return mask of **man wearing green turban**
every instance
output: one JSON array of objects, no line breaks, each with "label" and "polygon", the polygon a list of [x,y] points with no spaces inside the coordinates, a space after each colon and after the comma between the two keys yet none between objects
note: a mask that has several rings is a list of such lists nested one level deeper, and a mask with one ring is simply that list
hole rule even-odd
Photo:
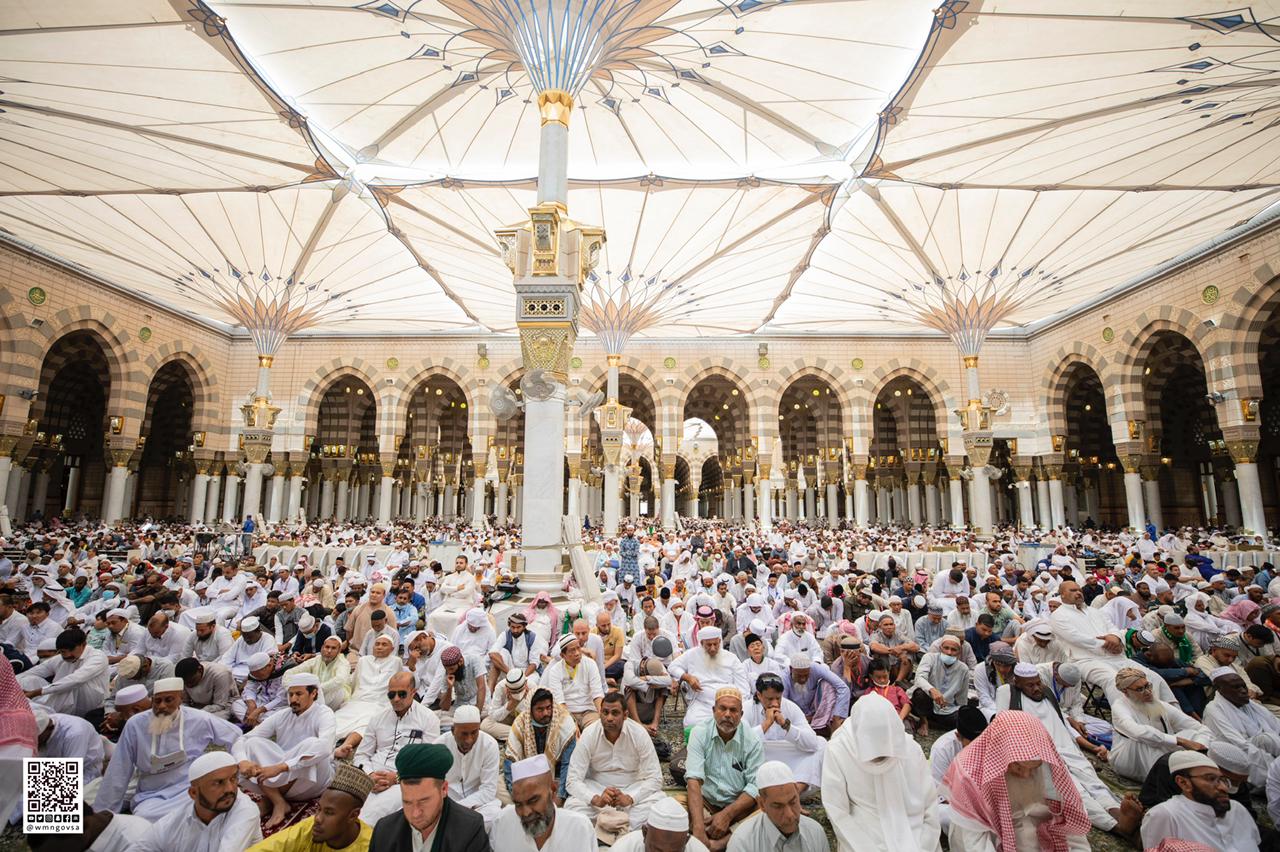
[{"label": "man wearing green turban", "polygon": [[395,765],[401,792],[402,810],[381,818],[375,826],[370,847],[371,852],[491,852],[483,818],[476,812],[449,799],[446,776],[453,763],[453,756],[446,746],[438,744],[411,744],[403,747],[396,756]]}]

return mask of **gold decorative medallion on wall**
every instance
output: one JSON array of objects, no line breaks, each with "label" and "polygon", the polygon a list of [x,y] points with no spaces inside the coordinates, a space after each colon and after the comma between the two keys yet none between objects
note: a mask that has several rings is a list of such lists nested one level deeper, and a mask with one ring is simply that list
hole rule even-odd
[{"label": "gold decorative medallion on wall", "polygon": [[851,362],[852,369],[857,370],[862,370],[865,366],[863,358],[854,358]]},{"label": "gold decorative medallion on wall", "polygon": [[761,369],[768,369],[771,364],[769,357],[760,357],[758,360],[758,367]]},{"label": "gold decorative medallion on wall", "polygon": [[141,342],[147,342],[152,338],[153,334],[152,330],[146,326],[142,326],[138,332],[138,337]]},{"label": "gold decorative medallion on wall", "polygon": [[675,369],[677,365],[677,362],[675,358],[671,356],[664,357],[663,364],[664,368],[669,369]]},{"label": "gold decorative medallion on wall", "polygon": [[581,358],[577,356],[573,356],[570,361],[570,367],[573,369],[579,369],[583,366],[583,362]]},{"label": "gold decorative medallion on wall", "polygon": [[477,361],[477,365],[479,369],[488,369],[490,365],[490,359],[486,356],[481,356]]},{"label": "gold decorative medallion on wall", "polygon": [[385,363],[387,368],[391,370],[396,370],[400,367],[400,363],[397,357],[392,356],[387,358]]},{"label": "gold decorative medallion on wall", "polygon": [[27,296],[29,301],[32,305],[39,306],[43,305],[47,300],[47,293],[42,287],[33,287],[29,289]]},{"label": "gold decorative medallion on wall", "polygon": [[1201,295],[1204,305],[1211,305],[1218,301],[1220,294],[1219,288],[1215,285],[1208,285],[1203,290]]},{"label": "gold decorative medallion on wall", "polygon": [[1103,342],[1109,343],[1113,341],[1115,336],[1113,328],[1109,326],[1102,328],[1101,334]]}]

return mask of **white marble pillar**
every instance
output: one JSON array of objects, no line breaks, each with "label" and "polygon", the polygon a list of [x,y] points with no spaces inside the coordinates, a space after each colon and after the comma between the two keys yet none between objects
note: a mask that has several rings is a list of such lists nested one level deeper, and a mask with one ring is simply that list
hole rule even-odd
[{"label": "white marble pillar", "polygon": [[495,513],[498,525],[502,526],[506,524],[508,520],[509,510],[509,486],[506,479],[500,479],[497,486]]},{"label": "white marble pillar", "polygon": [[634,520],[640,518],[640,496],[639,492],[629,492],[630,498],[629,516]]},{"label": "white marble pillar", "polygon": [[32,500],[32,515],[39,511],[46,519],[50,516],[47,510],[48,494],[48,488],[50,481],[50,474],[48,468],[48,462],[42,462],[35,476]]},{"label": "white marble pillar", "polygon": [[666,478],[662,480],[661,497],[661,523],[664,530],[673,530],[675,523],[676,480],[672,478]]},{"label": "white marble pillar", "polygon": [[336,501],[336,493],[337,489],[334,481],[329,475],[324,475],[322,479],[322,484],[321,503],[319,513],[321,519],[326,521],[331,520],[335,517]]},{"label": "white marble pillar", "polygon": [[[526,572],[537,574],[559,573],[561,556],[557,546],[562,540],[561,521],[564,505],[564,457],[565,408],[562,391],[544,400],[527,399],[525,405],[525,485],[522,503],[523,542],[526,547]],[[548,144],[545,132],[550,125],[544,125],[543,145]]]},{"label": "white marble pillar", "polygon": [[1268,538],[1258,468],[1255,461],[1236,461],[1235,472],[1243,527],[1253,533]]},{"label": "white marble pillar", "polygon": [[246,464],[246,474],[244,480],[244,491],[241,512],[236,520],[242,520],[245,515],[261,515],[261,504],[263,477],[265,464]]},{"label": "white marble pillar", "polygon": [[799,519],[799,495],[796,486],[788,484],[786,491],[786,502],[785,513],[788,520],[794,521]]},{"label": "white marble pillar", "polygon": [[1066,526],[1066,505],[1062,499],[1062,480],[1052,478],[1048,483],[1048,507],[1050,507],[1050,516],[1055,527]]},{"label": "white marble pillar", "polygon": [[452,482],[446,482],[444,489],[444,516],[445,520],[452,520],[456,518],[457,512],[457,499],[455,487]]},{"label": "white marble pillar", "polygon": [[303,476],[301,471],[295,470],[288,480],[288,495],[286,505],[286,514],[289,521],[297,521],[302,505]]},{"label": "white marble pillar", "polygon": [[197,472],[194,477],[192,488],[192,494],[190,503],[189,522],[194,525],[200,523],[203,519],[207,497],[209,481],[209,474]]},{"label": "white marble pillar", "polygon": [[982,534],[990,534],[993,528],[993,516],[989,480],[985,471],[985,467],[971,466],[973,475],[970,481],[970,489],[971,525]]},{"label": "white marble pillar", "polygon": [[17,497],[22,473],[26,469],[19,466],[15,472],[12,463],[12,459],[9,455],[0,456],[0,464],[3,468],[4,477],[0,491],[0,497],[6,507],[8,515],[13,520],[17,520]]},{"label": "white marble pillar", "polygon": [[414,492],[412,485],[404,481],[398,481],[398,486],[400,490],[399,498],[400,502],[399,517],[407,520],[412,518],[412,503]]},{"label": "white marble pillar", "polygon": [[513,487],[513,503],[514,509],[510,514],[514,523],[518,526],[522,524],[522,519],[521,515],[523,503],[522,498],[523,485],[518,484]]},{"label": "white marble pillar", "polygon": [[762,474],[758,479],[759,496],[758,500],[760,524],[763,530],[770,530],[772,526],[772,519],[773,515],[772,504],[771,482],[766,473]]},{"label": "white marble pillar", "polygon": [[131,469],[125,481],[125,491],[123,513],[122,520],[130,520],[136,514],[135,509],[137,501],[137,488],[140,478],[137,471]]},{"label": "white marble pillar", "polygon": [[949,481],[951,516],[951,524],[954,529],[963,528],[966,524],[964,510],[963,483],[960,477],[953,476]]},{"label": "white marble pillar", "polygon": [[854,482],[854,516],[858,527],[868,527],[870,520],[870,489],[868,481],[863,478],[856,478]]},{"label": "white marble pillar", "polygon": [[[67,468],[67,480],[64,497],[64,511],[73,512],[77,509],[78,499],[78,494],[81,476],[81,467],[78,465]],[[3,493],[3,485],[0,483],[0,493]]]},{"label": "white marble pillar", "polygon": [[[686,517],[691,518],[699,518],[700,484],[700,478],[698,479],[691,479],[689,484],[690,490],[687,500]],[[607,493],[605,498],[608,499]]]},{"label": "white marble pillar", "polygon": [[222,508],[222,517],[225,522],[235,525],[240,519],[238,509],[240,503],[239,496],[241,478],[229,468],[224,488]]},{"label": "white marble pillar", "polygon": [[419,523],[424,523],[431,514],[433,501],[430,489],[426,482],[418,482],[415,487],[417,492],[415,503],[415,520]]},{"label": "white marble pillar", "polygon": [[334,514],[334,520],[341,522],[347,520],[350,509],[351,503],[350,499],[351,485],[348,477],[344,476],[338,480],[335,499]]},{"label": "white marble pillar", "polygon": [[741,493],[742,515],[743,521],[748,524],[752,523],[755,519],[754,492],[754,484],[744,479]]},{"label": "white marble pillar", "polygon": [[1047,530],[1053,526],[1050,507],[1049,480],[1043,476],[1037,476],[1036,485],[1036,521],[1040,527]]},{"label": "white marble pillar", "polygon": [[[14,515],[15,519],[26,520],[30,513],[30,493],[34,477],[29,467],[22,467],[18,480],[18,491],[16,499],[17,511]],[[104,485],[104,506],[105,504],[106,489]]]},{"label": "white marble pillar", "polygon": [[833,483],[827,483],[826,489],[825,516],[829,524],[834,527],[838,522],[838,501],[839,497],[837,484]]},{"label": "white marble pillar", "polygon": [[921,525],[923,521],[922,512],[920,487],[918,479],[913,477],[910,481],[907,490],[907,502],[908,518],[910,523],[913,527]]},{"label": "white marble pillar", "polygon": [[269,497],[267,518],[268,522],[274,524],[280,522],[284,505],[285,489],[283,472],[278,469],[271,479],[271,485]]},{"label": "white marble pillar", "polygon": [[1018,479],[1016,483],[1016,489],[1019,513],[1019,524],[1024,529],[1030,529],[1035,525],[1032,501],[1032,489],[1030,481],[1025,479]]},{"label": "white marble pillar", "polygon": [[129,470],[127,466],[127,455],[121,454],[121,457],[113,460],[113,464],[109,471],[106,484],[104,503],[103,520],[109,524],[116,524],[122,520],[125,509],[125,502],[126,482],[129,475]]},{"label": "white marble pillar", "polygon": [[804,488],[804,500],[803,505],[804,519],[811,521],[816,518],[815,489],[811,486]]},{"label": "white marble pillar", "polygon": [[1082,485],[1084,494],[1085,512],[1086,516],[1096,521],[1098,514],[1098,491],[1095,483],[1092,479],[1082,476]]},{"label": "white marble pillar", "polygon": [[214,472],[211,474],[202,519],[204,523],[211,525],[216,524],[220,517],[219,513],[223,479],[221,462],[214,467]]},{"label": "white marble pillar", "polygon": [[380,479],[380,484],[378,496],[376,523],[380,525],[388,525],[391,520],[394,478],[384,474]]},{"label": "white marble pillar", "polygon": [[1078,480],[1069,484],[1065,490],[1066,512],[1066,516],[1068,523],[1074,527],[1078,527],[1080,522],[1079,513],[1079,501]]},{"label": "white marble pillar", "polygon": [[924,490],[925,520],[928,525],[936,527],[939,523],[940,506],[939,503],[939,494],[937,486],[934,481],[926,481]]},{"label": "white marble pillar", "polygon": [[[1139,531],[1143,529],[1145,522],[1142,494],[1141,475],[1136,471],[1130,472],[1126,470],[1124,474],[1124,485],[1126,497],[1128,525]],[[1061,484],[1056,480],[1051,480],[1050,487],[1057,481],[1060,500]],[[1055,511],[1055,522],[1057,512]]]},{"label": "white marble pillar", "polygon": [[618,531],[619,518],[621,511],[620,473],[618,466],[606,463],[604,471],[603,498],[603,526],[604,534],[608,537],[616,536]]}]

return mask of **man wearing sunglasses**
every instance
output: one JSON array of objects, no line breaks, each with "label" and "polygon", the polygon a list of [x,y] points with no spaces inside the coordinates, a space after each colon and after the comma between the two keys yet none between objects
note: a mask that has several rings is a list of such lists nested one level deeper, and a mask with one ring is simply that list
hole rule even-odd
[{"label": "man wearing sunglasses", "polygon": [[1230,798],[1227,779],[1214,761],[1199,751],[1177,751],[1169,759],[1169,769],[1181,794],[1151,809],[1144,818],[1141,833],[1144,849],[1158,846],[1167,838],[1203,844],[1223,852],[1258,852],[1260,835],[1257,825],[1243,806]]},{"label": "man wearing sunglasses", "polygon": [[431,743],[440,735],[440,720],[434,712],[416,700],[414,693],[414,676],[412,672],[400,672],[390,678],[386,693],[390,706],[378,713],[363,730],[350,733],[334,753],[339,760],[354,756],[353,763],[371,776],[374,785],[361,811],[363,820],[373,825],[381,817],[401,808],[401,793],[395,767],[396,757],[405,746],[416,743]]}]

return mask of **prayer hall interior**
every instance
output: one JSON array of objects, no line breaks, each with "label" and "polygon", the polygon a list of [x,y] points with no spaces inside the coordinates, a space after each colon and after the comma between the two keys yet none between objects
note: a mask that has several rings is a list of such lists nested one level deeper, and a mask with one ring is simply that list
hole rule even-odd
[{"label": "prayer hall interior", "polygon": [[0,828],[0,850],[254,852],[666,852],[1280,850],[1280,124],[1273,120],[1280,0],[1217,8],[1180,0],[1051,4],[1021,0],[660,0],[93,0],[47,4],[0,1]]}]

